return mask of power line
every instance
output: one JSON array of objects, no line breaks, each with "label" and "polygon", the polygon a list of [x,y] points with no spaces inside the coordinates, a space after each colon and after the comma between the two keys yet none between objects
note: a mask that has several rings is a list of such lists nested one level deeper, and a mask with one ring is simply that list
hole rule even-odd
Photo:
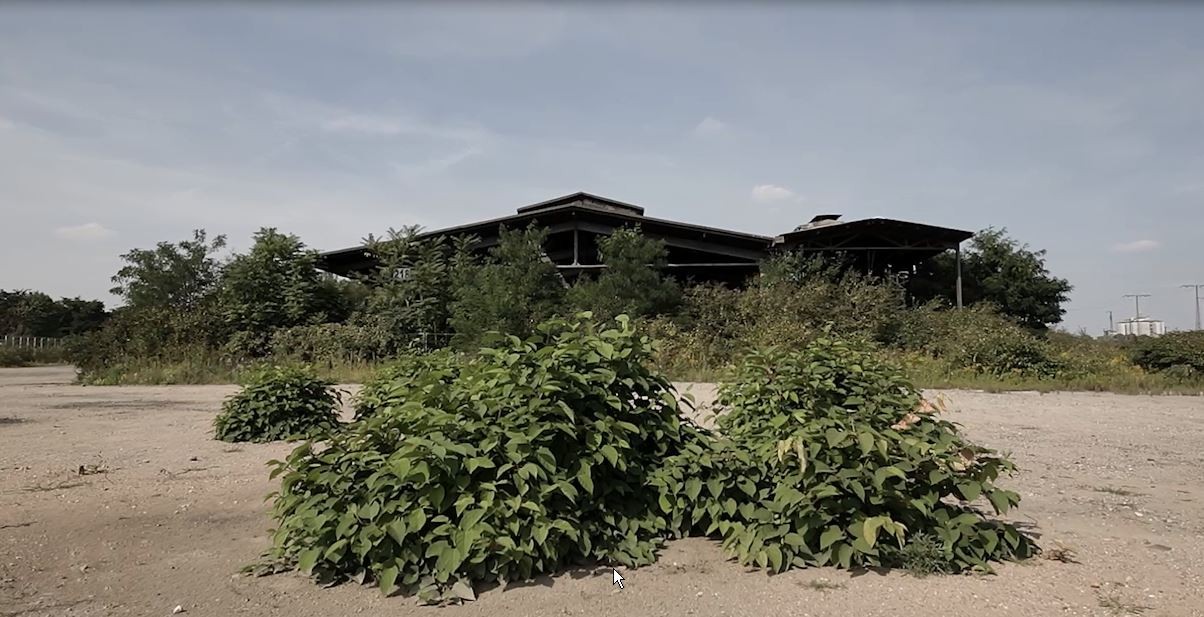
[{"label": "power line", "polygon": [[1121,297],[1129,298],[1133,298],[1135,302],[1135,315],[1134,319],[1139,320],[1141,316],[1140,311],[1140,299],[1144,297],[1146,298],[1151,297],[1151,294],[1125,294]]},{"label": "power line", "polygon": [[1195,330],[1201,330],[1200,290],[1204,285],[1204,284],[1186,284],[1179,286],[1182,288],[1192,288],[1195,292]]}]

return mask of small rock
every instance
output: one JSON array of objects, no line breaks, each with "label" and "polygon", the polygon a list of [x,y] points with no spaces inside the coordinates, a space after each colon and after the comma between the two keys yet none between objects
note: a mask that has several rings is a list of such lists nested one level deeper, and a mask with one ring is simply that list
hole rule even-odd
[{"label": "small rock", "polygon": [[178,605],[172,610],[172,614],[177,614],[185,612],[185,609],[181,606],[183,605]]}]

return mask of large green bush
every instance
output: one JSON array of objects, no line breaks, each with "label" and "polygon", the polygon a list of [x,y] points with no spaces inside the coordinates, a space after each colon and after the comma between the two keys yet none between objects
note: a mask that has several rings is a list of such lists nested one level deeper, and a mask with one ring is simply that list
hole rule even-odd
[{"label": "large green bush", "polygon": [[452,373],[436,387],[412,387],[404,382],[414,375],[403,368],[397,403],[384,404],[320,451],[305,444],[276,466],[284,480],[273,511],[279,523],[271,556],[280,563],[314,573],[321,579],[372,578],[387,592],[400,588],[419,591],[420,597],[471,596],[473,583],[522,579],[578,561],[601,560],[633,565],[651,563],[658,543],[672,532],[657,506],[659,495],[647,487],[665,459],[681,452],[692,432],[683,432],[676,398],[669,382],[647,368],[652,344],[621,317],[614,327],[599,331],[589,322],[553,320],[541,324],[527,341],[508,336],[475,356],[445,365]]},{"label": "large green bush", "polygon": [[355,414],[357,419],[365,419],[383,409],[399,407],[409,400],[431,400],[440,395],[437,391],[448,387],[459,373],[458,366],[459,359],[453,350],[436,350],[428,353],[419,353],[403,355],[381,369],[369,380],[365,382],[355,398]]},{"label": "large green bush", "polygon": [[728,411],[719,418],[720,431],[752,459],[739,482],[746,497],[742,504],[729,504],[715,526],[723,538],[723,545],[742,562],[776,570],[808,565],[869,566],[906,566],[909,546],[918,543],[940,547],[933,557],[944,571],[989,568],[989,561],[1028,557],[1036,547],[1013,526],[988,519],[970,504],[981,498],[997,513],[1005,513],[1019,502],[1019,495],[994,485],[998,476],[1015,469],[1008,459],[962,439],[955,425],[938,417],[939,407],[923,399],[896,367],[882,362],[870,350],[822,336],[800,351],[790,353],[775,349],[747,355],[733,381],[720,387],[719,405]]},{"label": "large green bush", "polygon": [[881,365],[865,352],[822,337],[801,353],[766,352],[750,355],[736,382],[723,388],[721,401],[728,411],[720,438],[680,418],[676,394],[667,380],[649,369],[652,344],[623,317],[602,331],[583,317],[542,323],[531,338],[504,337],[475,356],[443,354],[408,358],[368,387],[360,402],[362,419],[320,449],[306,443],[273,466],[283,481],[272,511],[278,523],[266,564],[269,570],[297,568],[325,581],[372,580],[388,594],[403,588],[428,600],[475,597],[474,584],[522,579],[576,562],[651,563],[662,540],[689,533],[715,535],[742,562],[776,570],[805,565],[903,565],[908,547],[919,546],[946,571],[988,567],[988,561],[1028,556],[1036,548],[1012,526],[990,522],[966,503],[982,496],[1000,513],[1015,505],[1019,497],[992,484],[1012,463],[961,439],[953,425],[935,417],[893,367]]},{"label": "large green bush", "polygon": [[230,442],[264,442],[285,439],[295,439],[324,435],[338,425],[339,393],[331,388],[331,383],[316,377],[307,369],[292,367],[269,367],[254,373],[240,392],[227,399],[223,405],[223,411],[214,420],[215,439]]},{"label": "large green bush", "polygon": [[924,352],[970,371],[998,376],[1016,375],[1034,377],[1055,377],[1063,367],[1049,342],[1005,317],[989,306],[981,305],[955,310],[930,305],[913,309],[903,313],[891,340],[899,348]]},{"label": "large green bush", "polygon": [[324,362],[375,361],[387,358],[397,352],[399,346],[392,332],[376,325],[326,323],[277,329],[271,333],[269,342],[272,355],[277,358],[286,358],[305,363]]},{"label": "large green bush", "polygon": [[682,313],[671,319],[656,319],[651,324],[663,340],[657,361],[677,376],[703,376],[729,364],[748,350],[777,345],[787,347],[804,345],[827,330],[844,337],[878,341],[886,339],[897,329],[901,314],[905,309],[902,289],[892,280],[865,275],[813,257],[786,255],[769,260],[762,265],[762,275],[746,288],[733,289],[717,285],[699,285],[686,289]]},{"label": "large green bush", "polygon": [[1168,333],[1159,337],[1140,337],[1133,343],[1131,352],[1134,363],[1148,370],[1167,371],[1186,377],[1204,374],[1204,331],[1182,331]]}]

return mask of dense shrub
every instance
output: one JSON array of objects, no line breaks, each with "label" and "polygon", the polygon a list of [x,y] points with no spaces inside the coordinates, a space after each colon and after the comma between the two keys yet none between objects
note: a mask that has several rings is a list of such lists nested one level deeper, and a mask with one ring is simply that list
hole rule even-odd
[{"label": "dense shrub", "polygon": [[1141,337],[1133,343],[1131,354],[1136,364],[1148,370],[1169,371],[1179,376],[1190,377],[1204,374],[1204,331],[1183,331],[1168,333],[1159,337]]},{"label": "dense shrub", "polygon": [[676,375],[690,375],[696,371],[706,371],[729,364],[747,350],[776,345],[787,347],[804,345],[826,330],[844,337],[878,341],[889,338],[896,329],[904,308],[902,290],[892,281],[863,275],[812,259],[787,255],[767,262],[761,277],[744,290],[712,285],[701,285],[687,289],[682,313],[674,319],[658,319],[653,324],[663,344],[657,359]]},{"label": "dense shrub", "polygon": [[419,353],[403,355],[378,371],[369,381],[365,382],[355,398],[355,414],[357,419],[367,418],[381,410],[399,407],[409,400],[435,400],[441,393],[436,391],[448,387],[459,373],[458,366],[459,359],[454,352],[447,350],[437,350],[429,353]]},{"label": "dense shrub", "polygon": [[55,364],[63,362],[65,357],[65,349],[61,347],[35,348],[19,348],[11,346],[0,345],[0,367],[20,367],[44,364]]},{"label": "dense shrub", "polygon": [[1055,377],[1062,367],[1054,350],[1046,339],[1037,335],[1002,316],[988,306],[980,305],[959,310],[946,309],[933,305],[912,309],[902,314],[896,331],[890,339],[897,347],[925,352],[948,361],[955,366],[974,372],[1003,376],[1011,374],[1038,377]]},{"label": "dense shrub", "polygon": [[287,358],[305,363],[351,361],[374,361],[390,357],[397,351],[399,344],[391,333],[383,328],[370,325],[360,325],[327,323],[279,329],[270,334],[270,347],[272,355],[278,358]]},{"label": "dense shrub", "polygon": [[[600,331],[588,322],[554,320],[541,324],[527,341],[508,336],[478,355],[445,365],[454,373],[438,387],[397,386],[406,400],[380,408],[319,451],[305,444],[276,466],[284,480],[273,511],[279,523],[271,557],[325,579],[368,576],[388,593],[400,586],[430,600],[444,595],[471,597],[473,583],[522,579],[581,560],[605,560],[631,565],[651,563],[660,540],[672,532],[658,506],[658,493],[646,489],[663,460],[681,452],[692,432],[683,432],[676,397],[668,381],[647,369],[651,341],[637,334],[624,317],[612,328]],[[413,374],[409,369],[400,369],[403,381]]]},{"label": "dense shrub", "polygon": [[208,354],[220,338],[221,330],[209,305],[202,305],[186,311],[157,307],[138,308],[126,307],[117,310],[101,329],[67,340],[67,358],[82,371],[85,380],[95,374],[110,371],[123,365],[165,363]]},{"label": "dense shrub", "polygon": [[910,542],[938,543],[941,569],[987,568],[990,560],[1025,557],[1036,548],[1011,526],[990,522],[964,502],[983,496],[1000,513],[1017,504],[1019,496],[994,486],[995,477],[1012,469],[1009,461],[962,440],[952,424],[938,419],[897,372],[862,351],[822,338],[798,354],[751,354],[736,383],[723,387],[721,402],[730,410],[722,425],[729,436],[720,438],[680,418],[676,395],[668,381],[648,369],[652,343],[621,316],[614,327],[601,331],[583,317],[544,322],[527,341],[509,335],[474,356],[439,354],[405,359],[368,387],[360,403],[362,419],[320,449],[306,443],[273,465],[283,481],[273,509],[278,525],[265,565],[268,570],[297,568],[323,581],[372,580],[387,593],[404,588],[428,600],[475,597],[474,583],[523,579],[576,562],[651,563],[663,539],[690,533],[715,534],[741,562],[775,570],[808,565],[901,565]]},{"label": "dense shrub", "polygon": [[487,257],[482,263],[462,250],[457,253],[452,269],[452,296],[449,323],[455,334],[454,342],[457,346],[467,349],[478,346],[490,332],[501,332],[522,337],[529,336],[538,324],[552,316],[562,314],[565,307],[564,281],[555,264],[548,259],[543,247],[548,231],[532,225],[524,230],[501,230],[498,244],[490,249]]},{"label": "dense shrub", "polygon": [[268,367],[254,373],[240,392],[224,401],[222,412],[214,420],[215,439],[230,442],[260,442],[311,437],[323,435],[338,425],[339,393],[331,388],[332,383],[315,377],[309,369],[290,367]]},{"label": "dense shrub", "polygon": [[668,257],[667,248],[663,241],[644,236],[638,228],[624,227],[610,235],[597,238],[599,259],[606,267],[595,277],[584,274],[569,291],[568,300],[571,305],[603,317],[625,314],[636,318],[669,313],[676,309],[681,301],[681,289],[677,282],[665,274]]},{"label": "dense shrub", "polygon": [[1015,469],[1010,460],[963,440],[955,425],[938,417],[939,407],[923,399],[896,367],[881,362],[871,351],[823,336],[796,353],[772,350],[750,354],[743,360],[733,382],[720,387],[719,404],[728,411],[719,420],[721,432],[752,457],[741,481],[747,502],[727,510],[716,526],[726,548],[742,562],[776,570],[805,565],[874,566],[903,566],[917,543],[938,542],[940,570],[987,569],[989,561],[1028,557],[1036,549],[1029,539],[1012,526],[987,519],[969,504],[982,497],[996,513],[1004,513],[1017,504],[1020,496],[993,484],[999,475]]}]

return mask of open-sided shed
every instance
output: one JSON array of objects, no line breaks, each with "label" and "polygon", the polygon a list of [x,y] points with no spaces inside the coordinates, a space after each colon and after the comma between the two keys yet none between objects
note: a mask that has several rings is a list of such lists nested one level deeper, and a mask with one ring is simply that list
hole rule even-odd
[{"label": "open-sided shed", "polygon": [[[778,251],[838,252],[867,272],[906,271],[918,263],[948,249],[959,251],[960,243],[974,235],[966,231],[904,221],[876,218],[843,222],[835,215],[822,215],[795,230],[778,236],[760,235],[645,216],[644,207],[586,193],[580,192],[517,208],[514,215],[424,232],[421,237],[475,237],[472,250],[483,252],[498,244],[502,228],[521,229],[534,224],[547,230],[544,252],[569,282],[586,273],[604,268],[598,253],[598,239],[626,226],[638,226],[645,235],[664,241],[668,251],[668,271],[677,278],[697,282],[717,282],[739,285],[758,272],[759,262]],[[323,270],[348,277],[368,270],[376,263],[363,245],[321,254],[319,264]]]}]

